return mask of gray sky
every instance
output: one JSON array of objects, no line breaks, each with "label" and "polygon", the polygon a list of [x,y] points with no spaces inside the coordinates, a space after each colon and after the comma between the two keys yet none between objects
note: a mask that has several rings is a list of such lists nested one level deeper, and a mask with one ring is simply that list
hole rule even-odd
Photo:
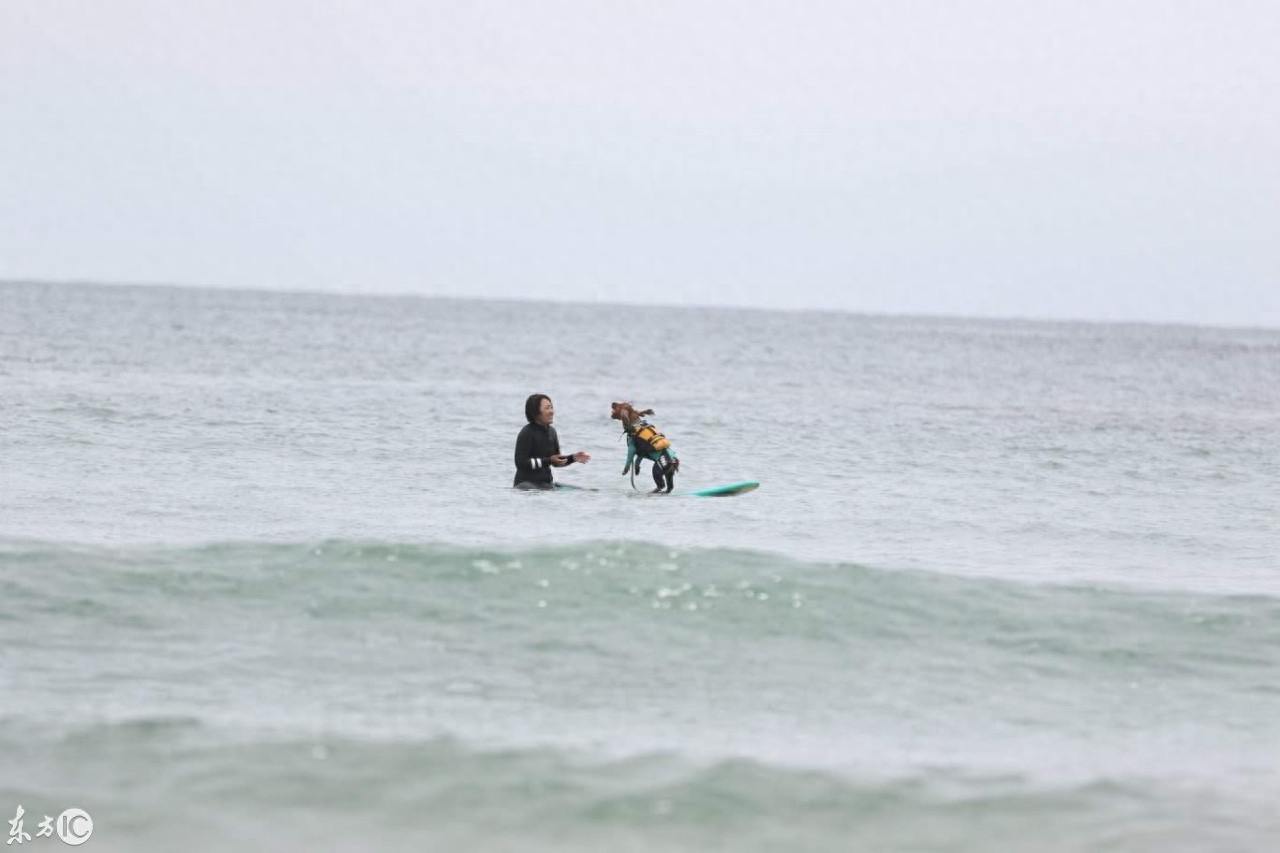
[{"label": "gray sky", "polygon": [[1280,326],[1280,3],[1224,0],[773,2],[446,2],[0,0],[0,277],[195,284],[266,288],[845,309],[859,311],[1175,321]]}]

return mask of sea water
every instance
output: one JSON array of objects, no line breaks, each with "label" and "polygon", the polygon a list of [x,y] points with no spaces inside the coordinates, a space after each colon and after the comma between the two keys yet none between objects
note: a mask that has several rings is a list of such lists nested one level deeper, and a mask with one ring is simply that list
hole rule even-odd
[{"label": "sea water", "polygon": [[[0,288],[0,763],[0,830],[22,805],[33,844],[38,822],[72,807],[92,815],[94,850],[785,850],[1270,851],[1280,845],[1280,331],[1250,330],[9,283]],[[759,479],[760,490],[730,499],[644,497],[622,472],[626,452],[611,401],[640,403],[679,451],[681,489]],[[514,441],[531,392],[552,396],[562,448],[593,456],[555,476],[592,491],[529,493],[511,490]]]}]

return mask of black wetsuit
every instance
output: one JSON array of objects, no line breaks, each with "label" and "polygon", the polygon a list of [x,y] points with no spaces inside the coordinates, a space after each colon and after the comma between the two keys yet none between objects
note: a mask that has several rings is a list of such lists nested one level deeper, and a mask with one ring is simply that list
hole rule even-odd
[{"label": "black wetsuit", "polygon": [[[557,434],[553,426],[528,423],[518,435],[515,447],[514,458],[516,470],[513,486],[523,488],[554,488],[550,457],[561,453]],[[571,456],[566,458],[570,464],[574,461]]]}]

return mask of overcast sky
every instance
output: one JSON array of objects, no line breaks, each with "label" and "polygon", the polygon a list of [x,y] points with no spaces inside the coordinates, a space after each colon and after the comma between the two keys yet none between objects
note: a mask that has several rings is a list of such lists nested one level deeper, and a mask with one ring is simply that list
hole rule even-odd
[{"label": "overcast sky", "polygon": [[841,309],[874,312],[1149,320],[1280,326],[1280,1],[1038,0],[783,2],[469,2],[289,0],[0,0],[0,278],[144,282],[259,288]]}]

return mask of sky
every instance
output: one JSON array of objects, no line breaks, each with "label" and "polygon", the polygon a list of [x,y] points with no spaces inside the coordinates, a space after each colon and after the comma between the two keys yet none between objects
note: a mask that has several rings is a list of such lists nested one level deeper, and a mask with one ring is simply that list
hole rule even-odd
[{"label": "sky", "polygon": [[271,0],[0,0],[0,279],[97,281],[269,289],[836,310],[866,312],[1280,326],[1280,4],[1272,0],[1005,0],[530,2]]}]

